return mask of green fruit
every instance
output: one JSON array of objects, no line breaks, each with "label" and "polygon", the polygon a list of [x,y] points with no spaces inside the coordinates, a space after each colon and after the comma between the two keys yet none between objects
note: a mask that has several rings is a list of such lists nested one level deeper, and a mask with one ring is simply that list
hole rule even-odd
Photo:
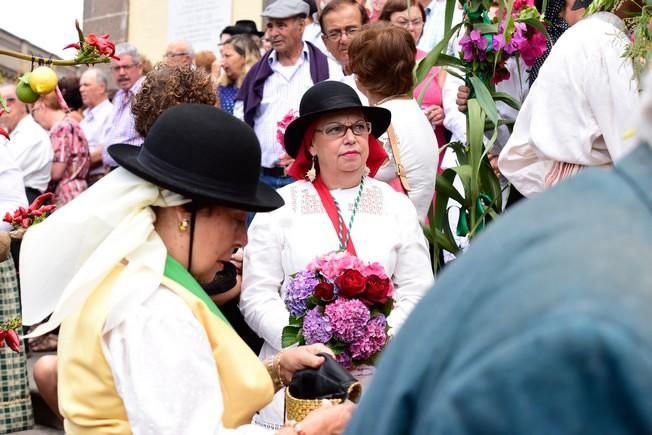
[{"label": "green fruit", "polygon": [[16,95],[19,100],[24,103],[29,104],[34,103],[39,98],[39,94],[34,92],[31,88],[28,82],[21,79],[16,87]]}]

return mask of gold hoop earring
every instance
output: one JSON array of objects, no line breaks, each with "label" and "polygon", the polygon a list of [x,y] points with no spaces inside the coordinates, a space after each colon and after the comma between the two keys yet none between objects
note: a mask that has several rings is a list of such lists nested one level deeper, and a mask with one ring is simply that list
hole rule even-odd
[{"label": "gold hoop earring", "polygon": [[311,182],[313,182],[316,178],[316,174],[317,176],[315,165],[317,158],[316,156],[312,156],[312,164],[311,169],[306,172],[306,178]]},{"label": "gold hoop earring", "polygon": [[189,223],[187,219],[182,219],[184,220],[180,221],[178,225],[179,231],[183,232],[187,231],[189,227]]}]

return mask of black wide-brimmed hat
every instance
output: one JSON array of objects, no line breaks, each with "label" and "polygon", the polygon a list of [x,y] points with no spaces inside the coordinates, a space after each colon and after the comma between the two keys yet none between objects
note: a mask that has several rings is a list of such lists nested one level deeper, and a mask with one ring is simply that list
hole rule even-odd
[{"label": "black wide-brimmed hat", "polygon": [[118,164],[136,175],[157,185],[192,199],[250,211],[268,211],[281,207],[284,203],[281,197],[269,186],[259,181],[261,157],[260,145],[254,131],[247,125],[231,115],[212,106],[201,104],[180,104],[167,110],[160,115],[150,130],[141,148],[126,144],[111,145],[107,150]]},{"label": "black wide-brimmed hat", "polygon": [[306,91],[301,100],[299,111],[300,116],[290,123],[285,132],[284,143],[286,151],[291,157],[295,158],[302,142],[305,131],[315,119],[324,114],[347,109],[359,109],[363,111],[367,119],[372,125],[372,135],[377,138],[385,132],[391,122],[391,112],[384,108],[363,106],[355,90],[344,83],[329,80],[316,84]]},{"label": "black wide-brimmed hat", "polygon": [[248,33],[262,37],[264,34],[264,32],[258,31],[256,23],[252,20],[240,20],[236,21],[235,26],[236,27],[244,29]]}]

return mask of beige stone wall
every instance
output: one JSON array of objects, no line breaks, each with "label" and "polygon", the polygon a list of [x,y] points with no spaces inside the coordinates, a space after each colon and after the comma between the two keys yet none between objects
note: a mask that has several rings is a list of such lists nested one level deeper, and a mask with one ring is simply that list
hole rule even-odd
[{"label": "beige stone wall", "polygon": [[255,21],[259,30],[261,29],[261,15],[263,8],[263,0],[232,0],[232,22],[243,19],[250,19]]},{"label": "beige stone wall", "polygon": [[133,0],[129,2],[129,15],[128,38],[131,43],[154,64],[161,60],[164,54],[168,41],[167,31],[168,15],[167,0]]},{"label": "beige stone wall", "polygon": [[[131,0],[129,4],[128,29],[128,40],[133,44],[154,63],[162,59],[167,45],[168,7],[166,0]],[[260,15],[263,8],[263,0],[232,0],[232,22],[242,19],[250,19],[255,20],[260,30],[261,22]]]}]

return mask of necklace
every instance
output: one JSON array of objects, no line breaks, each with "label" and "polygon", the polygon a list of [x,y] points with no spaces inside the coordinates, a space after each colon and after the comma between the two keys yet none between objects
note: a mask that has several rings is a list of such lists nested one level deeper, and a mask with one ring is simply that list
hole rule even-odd
[{"label": "necklace", "polygon": [[408,94],[396,94],[384,98],[374,104],[374,106],[378,106],[388,101],[395,99],[405,99],[410,98],[406,95]]},{"label": "necklace", "polygon": [[[364,181],[365,177],[362,177],[356,198],[355,198],[351,216],[350,218],[348,227],[345,226],[344,220],[337,200],[333,197],[334,202],[336,207],[338,218],[338,231],[339,247],[339,251],[345,251],[351,238],[351,231],[354,220],[360,201],[362,193],[364,186]],[[344,228],[347,228],[346,239],[344,236]]]}]

